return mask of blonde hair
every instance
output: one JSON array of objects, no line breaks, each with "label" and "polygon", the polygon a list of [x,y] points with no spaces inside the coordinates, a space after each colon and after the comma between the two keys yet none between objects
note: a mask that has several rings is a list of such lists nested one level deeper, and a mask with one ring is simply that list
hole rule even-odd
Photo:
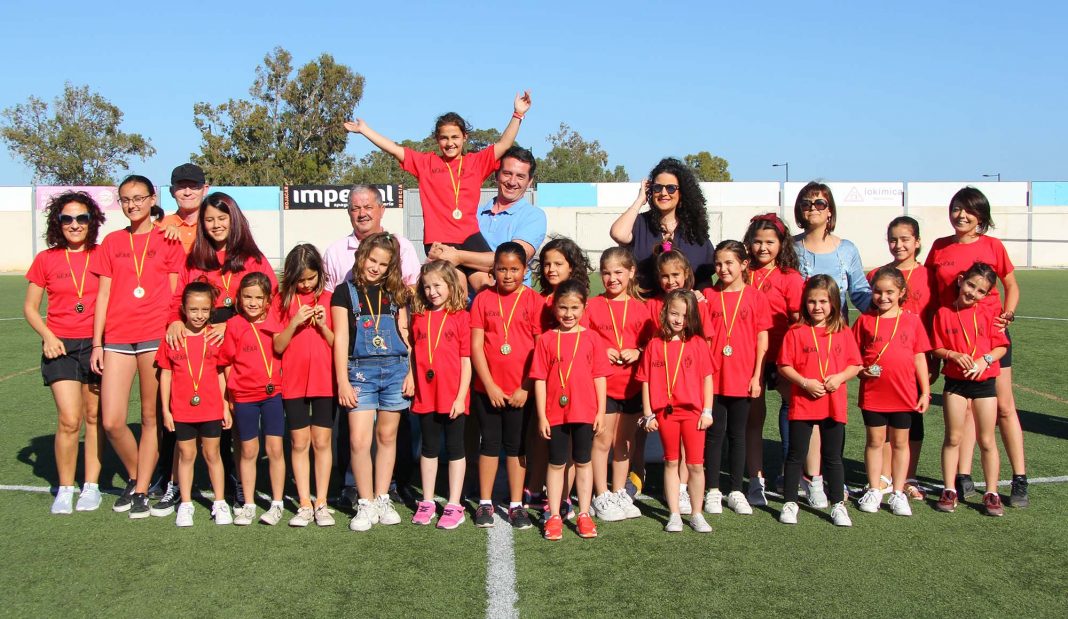
[{"label": "blonde hair", "polygon": [[449,289],[449,293],[444,305],[444,309],[449,312],[458,312],[466,309],[466,296],[458,278],[455,267],[450,263],[444,260],[433,260],[424,264],[420,269],[419,282],[411,300],[412,314],[421,314],[432,307],[423,287],[423,278],[430,274],[435,274],[442,278]]},{"label": "blonde hair", "polygon": [[353,280],[357,287],[366,287],[372,283],[364,280],[362,272],[362,266],[373,249],[383,249],[392,253],[386,271],[379,281],[382,288],[398,306],[403,306],[408,302],[411,292],[403,283],[400,265],[400,247],[396,237],[387,232],[382,232],[373,234],[362,240],[355,253],[355,259],[353,269]]},{"label": "blonde hair", "polygon": [[616,261],[624,268],[632,271],[631,277],[626,287],[626,291],[627,295],[638,300],[643,300],[636,276],[636,261],[633,254],[630,249],[625,247],[615,246],[607,249],[600,255],[599,268],[603,273],[609,261]]}]

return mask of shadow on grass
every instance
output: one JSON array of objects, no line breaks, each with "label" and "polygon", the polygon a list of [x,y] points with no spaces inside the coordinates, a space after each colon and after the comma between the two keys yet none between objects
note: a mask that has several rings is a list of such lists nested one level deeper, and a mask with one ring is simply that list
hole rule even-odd
[{"label": "shadow on grass", "polygon": [[[52,487],[58,486],[59,482],[54,450],[55,434],[33,437],[17,454],[17,461],[31,467],[34,476]],[[114,452],[108,445],[105,437],[102,453],[100,484],[102,492],[121,491],[124,487],[124,469]],[[77,465],[75,476],[78,486],[84,477],[85,440],[79,442]],[[131,426],[136,437],[140,434],[140,424]]]},{"label": "shadow on grass", "polygon": [[1018,410],[1021,425],[1026,433],[1039,434],[1058,439],[1068,439],[1068,418],[1056,416],[1030,411],[1022,410]]}]

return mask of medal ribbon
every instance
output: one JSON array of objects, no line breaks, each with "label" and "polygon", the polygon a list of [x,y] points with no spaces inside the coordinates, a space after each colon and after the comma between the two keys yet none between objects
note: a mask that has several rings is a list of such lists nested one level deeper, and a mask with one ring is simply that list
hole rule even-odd
[{"label": "medal ribbon", "polygon": [[726,328],[726,339],[727,345],[729,345],[731,336],[744,295],[745,288],[744,286],[739,294],[739,298],[733,313],[730,324],[727,326],[726,311],[727,313],[724,291],[718,291],[723,309],[722,319]]},{"label": "medal ribbon", "polygon": [[220,274],[220,280],[222,284],[225,298],[231,298],[230,291],[230,286],[233,276],[233,272],[229,272],[228,277]]},{"label": "medal ribbon", "polygon": [[251,326],[263,360],[268,379],[268,383],[270,385],[273,374],[273,356],[269,363],[267,358],[260,334],[254,323],[250,323]]},{"label": "medal ribbon", "polygon": [[445,162],[450,178],[454,193],[454,204],[456,209],[459,209],[459,197],[461,186],[461,182],[463,159],[463,155],[460,155],[458,169],[454,178],[451,167],[448,162]]},{"label": "medal ribbon", "polygon": [[617,350],[621,352],[623,350],[624,342],[623,333],[625,329],[627,317],[627,313],[629,308],[629,297],[625,300],[624,309],[621,326],[617,327],[617,326],[612,309],[612,301],[606,299],[609,312],[617,345]]},{"label": "medal ribbon", "polygon": [[668,342],[664,341],[663,345],[664,349],[666,388],[668,403],[671,403],[673,391],[677,381],[686,343],[685,341],[681,341],[679,355],[676,361],[673,378],[669,373],[668,367],[669,365]]},{"label": "medal ribbon", "polygon": [[85,249],[85,266],[80,281],[75,276],[69,255],[70,251],[65,249],[65,255],[68,266],[79,302],[82,300],[83,296],[85,278],[87,271],[90,257],[89,255],[90,251]]},{"label": "medal ribbon", "polygon": [[761,291],[766,284],[770,277],[777,267],[773,263],[770,268],[764,268],[757,271],[756,273],[760,273],[762,271],[766,271],[766,274],[757,286],[757,290]]},{"label": "medal ribbon", "polygon": [[979,336],[977,320],[977,308],[973,310],[973,326],[975,334],[975,339],[974,343],[968,335],[961,318],[959,308],[955,305],[956,315],[961,328],[962,333],[966,340],[966,344],[971,347],[970,356],[974,357],[976,352]]},{"label": "medal ribbon", "polygon": [[[187,366],[193,386],[194,395],[197,395],[199,390],[199,385],[201,381],[206,359],[206,351],[208,346],[206,340],[202,344],[202,356],[199,370],[194,379],[191,365],[190,356],[188,345],[188,337],[186,340],[183,344],[186,354]],[[259,339],[257,332],[257,340]]]},{"label": "medal ribbon", "polygon": [[828,333],[827,354],[826,364],[824,364],[820,357],[818,341],[814,327],[810,327],[814,343],[816,348],[817,362],[821,378],[821,379],[825,381],[827,377],[827,372],[829,369],[831,358],[831,346],[833,339],[833,333]]},{"label": "medal ribbon", "polygon": [[[878,364],[879,361],[885,352],[896,334],[903,311],[899,309],[899,313],[895,320],[894,327],[890,337],[876,356],[870,365]],[[871,342],[869,344],[870,347],[875,341],[878,335],[880,319],[877,315],[875,318],[875,327]]]},{"label": "medal ribbon", "polygon": [[141,288],[141,277],[143,270],[143,268],[151,238],[151,232],[147,235],[145,244],[140,263],[138,263],[136,256],[136,251],[134,245],[134,236],[132,232],[129,232],[129,237],[133,261],[134,263],[138,287]]},{"label": "medal ribbon", "polygon": [[382,313],[381,309],[382,291],[380,286],[378,292],[378,314],[376,316],[371,306],[369,297],[367,294],[366,290],[362,290],[363,293],[368,306],[368,310],[374,321],[374,327],[376,336],[379,336],[379,326]]},{"label": "medal ribbon", "polygon": [[433,346],[431,346],[431,342],[430,333],[433,331],[431,326],[432,322],[433,310],[428,310],[427,319],[427,346],[429,364],[432,368],[433,364],[434,353],[439,345],[445,324],[449,313],[447,310],[443,312],[443,317],[438,330]]},{"label": "medal ribbon", "polygon": [[569,378],[576,358],[580,340],[581,331],[576,332],[576,337],[573,355],[568,367],[566,375],[562,371],[561,367],[563,364],[561,353],[561,343],[562,333],[557,330],[557,369],[562,391],[566,390],[566,382]]},{"label": "medal ribbon", "polygon": [[[504,339],[504,344],[508,344],[510,323],[511,323],[520,298],[526,286],[521,286],[511,309],[506,320],[503,321]],[[501,296],[498,292],[498,300],[499,314],[503,320],[504,315],[503,308],[501,301]]]}]

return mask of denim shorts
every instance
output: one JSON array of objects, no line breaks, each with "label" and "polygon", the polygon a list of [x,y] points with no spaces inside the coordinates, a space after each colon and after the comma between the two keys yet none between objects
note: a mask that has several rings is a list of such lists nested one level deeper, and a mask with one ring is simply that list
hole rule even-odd
[{"label": "denim shorts", "polygon": [[399,356],[349,359],[348,371],[349,381],[356,393],[358,404],[347,412],[372,410],[393,411],[402,411],[409,407],[410,403],[402,394],[403,383],[408,370],[408,358]]}]

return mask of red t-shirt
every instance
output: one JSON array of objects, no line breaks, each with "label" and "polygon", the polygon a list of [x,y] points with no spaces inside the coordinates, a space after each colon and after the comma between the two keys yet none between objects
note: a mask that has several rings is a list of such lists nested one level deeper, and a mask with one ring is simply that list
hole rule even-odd
[{"label": "red t-shirt", "polygon": [[[191,268],[183,261],[178,280],[178,285],[172,299],[171,306],[170,321],[181,320],[180,313],[182,294],[186,285],[192,282],[201,281],[208,283],[214,287],[218,294],[215,307],[220,308],[228,307],[225,302],[227,298],[231,299],[235,311],[238,298],[239,287],[242,278],[252,272],[259,272],[265,274],[271,282],[272,295],[277,294],[278,284],[275,273],[268,260],[262,256],[257,257],[250,257],[245,260],[241,271],[223,274],[220,270],[207,271],[197,268]],[[225,259],[225,250],[217,251],[217,259],[222,263]]]},{"label": "red t-shirt", "polygon": [[[594,423],[598,411],[594,379],[608,376],[611,371],[602,340],[587,329],[565,333],[553,330],[542,335],[536,344],[529,378],[546,381],[545,413],[550,425],[555,426],[567,423]],[[562,394],[570,398],[566,406],[559,405]],[[565,386],[561,386],[560,372],[564,375]],[[559,342],[559,356],[557,351]]]},{"label": "red t-shirt", "polygon": [[[479,232],[477,212],[481,196],[481,184],[499,166],[492,145],[480,151],[467,154],[448,163],[438,153],[426,153],[404,148],[404,158],[400,168],[416,177],[419,182],[420,198],[424,224],[424,243],[442,242],[447,243],[461,243],[471,236]],[[453,211],[458,208],[463,216],[459,219],[453,218]],[[458,184],[459,190],[458,199],[455,188]]]},{"label": "red t-shirt", "polygon": [[[100,260],[90,265],[91,272],[111,279],[111,284],[104,331],[104,343],[109,344],[127,344],[159,339],[164,335],[173,293],[169,279],[170,273],[179,273],[185,255],[179,242],[165,240],[163,230],[155,228],[149,233],[131,235],[127,228],[108,234],[98,248]],[[135,267],[135,259],[139,265],[144,255],[143,269],[139,279]],[[139,283],[145,294],[140,299],[133,295]]]},{"label": "red t-shirt", "polygon": [[[906,282],[907,298],[902,306],[904,310],[913,313],[920,317],[925,327],[930,324],[935,308],[929,278],[928,268],[918,265],[912,269],[901,270]],[[868,282],[872,284],[873,276],[878,269],[872,269],[867,275]]]},{"label": "red t-shirt", "polygon": [[[541,296],[525,285],[510,294],[502,296],[493,288],[484,290],[476,296],[470,311],[470,324],[472,329],[482,329],[484,333],[484,354],[495,384],[508,396],[521,387],[530,367],[535,340],[540,334],[539,319],[543,301]],[[505,325],[509,318],[507,343],[511,348],[509,355],[501,354],[501,348],[505,343]],[[487,393],[485,386],[476,374],[473,388],[481,393]]]},{"label": "red t-shirt", "polygon": [[768,363],[775,363],[783,337],[793,322],[790,314],[798,314],[801,308],[804,279],[798,271],[792,269],[786,270],[776,267],[772,269],[759,269],[751,272],[751,285],[765,295],[772,325],[768,330],[769,346],[764,360]]},{"label": "red t-shirt", "polygon": [[[808,379],[820,381],[823,377],[838,373],[850,366],[861,366],[862,362],[856,342],[849,328],[829,335],[824,327],[814,328],[815,339],[812,326],[797,324],[789,329],[783,342],[778,361],[779,366],[791,366],[802,376]],[[818,420],[830,418],[843,424],[847,422],[848,403],[847,384],[843,383],[836,391],[815,399],[797,385],[791,385],[791,394],[788,420]],[[821,374],[820,367],[821,362],[826,369]]]},{"label": "red t-shirt", "polygon": [[[56,337],[76,339],[92,338],[94,314],[100,278],[92,271],[99,259],[99,253],[93,249],[69,254],[69,265],[66,250],[52,247],[36,255],[25,277],[28,281],[43,289],[47,295],[47,306],[46,325]],[[77,312],[76,307],[79,302],[83,305],[83,312]],[[78,286],[82,286],[80,298],[78,294]]]},{"label": "red t-shirt", "polygon": [[[983,262],[991,266],[1001,281],[1015,270],[1003,244],[999,239],[984,234],[972,243],[959,243],[955,236],[943,237],[934,242],[925,262],[935,299],[935,303],[939,306],[952,305],[957,298],[956,277],[967,270],[976,262]],[[982,307],[993,309],[998,315],[1002,310],[1000,295],[995,285],[981,302]]]},{"label": "red t-shirt", "polygon": [[[427,312],[412,315],[412,330],[414,363],[415,395],[411,409],[413,413],[450,413],[459,389],[462,359],[470,357],[470,316],[467,311],[451,312]],[[465,400],[464,415],[469,413],[470,392]],[[432,380],[428,380],[426,374],[428,370],[433,370],[435,374]],[[434,349],[433,360],[431,365],[429,347]]]},{"label": "red t-shirt", "polygon": [[[219,365],[231,367],[226,386],[234,403],[260,402],[283,393],[282,370],[282,359],[273,350],[273,336],[283,328],[274,317],[269,316],[254,326],[243,316],[238,315],[228,321],[218,361]],[[274,388],[271,394],[266,393],[267,384],[273,384]],[[268,376],[268,366],[272,370]]]},{"label": "red t-shirt", "polygon": [[[858,406],[863,410],[878,412],[912,412],[919,397],[914,355],[928,352],[932,348],[920,317],[912,312],[902,311],[899,323],[896,318],[880,318],[868,313],[862,314],[851,327],[865,367],[872,365],[877,359],[882,372],[878,378],[861,378]],[[878,321],[878,333],[876,337],[875,330]],[[885,345],[885,351],[879,356]]]},{"label": "red t-shirt", "polygon": [[[298,326],[282,356],[282,364],[286,370],[282,374],[282,388],[286,398],[293,399],[302,398],[332,397],[336,394],[335,376],[333,370],[332,348],[316,326],[308,324]],[[280,295],[275,296],[272,305],[272,314],[277,323],[279,331],[284,330],[303,305],[323,305],[325,326],[332,330],[332,318],[329,306],[329,293],[324,292],[317,300],[314,294],[295,294],[287,311],[282,309]]]},{"label": "red t-shirt", "polygon": [[[653,329],[646,305],[640,300],[632,299],[609,301],[605,296],[598,296],[589,300],[584,316],[589,329],[600,336],[606,349],[638,349],[644,347],[653,334]],[[635,374],[641,362],[640,357],[634,364],[622,366],[610,363],[610,373],[607,380],[607,396],[617,399],[628,399],[640,393],[640,385],[635,379]],[[617,337],[622,339],[622,345]]]},{"label": "red t-shirt", "polygon": [[[197,423],[224,419],[224,401],[219,382],[219,347],[209,344],[205,351],[205,333],[197,335],[185,335],[186,347],[170,348],[165,339],[161,341],[155,360],[158,367],[164,370],[170,370],[172,374],[170,404],[170,410],[175,421],[185,423]],[[194,407],[191,403],[194,394],[199,395],[200,403]],[[198,384],[194,390],[194,379],[199,377]]]},{"label": "red t-shirt", "polygon": [[[641,364],[636,376],[637,380],[649,384],[650,402],[653,413],[660,413],[670,403],[673,407],[673,413],[687,411],[700,414],[704,406],[704,378],[715,373],[715,366],[706,342],[696,337],[692,338],[683,345],[682,340],[674,339],[667,344],[667,353],[665,357],[665,341],[658,337],[651,339],[644,353]],[[669,380],[675,381],[669,401],[667,388]]]},{"label": "red t-shirt", "polygon": [[[710,288],[704,290],[707,311],[702,318],[705,333],[709,340],[711,354],[719,369],[714,380],[714,394],[735,397],[747,397],[749,384],[755,372],[757,339],[760,332],[769,330],[772,324],[765,295],[754,286],[746,286],[741,292],[724,292],[721,299],[720,291]],[[733,350],[731,356],[724,355],[723,350],[729,344]],[[736,317],[729,339],[727,332],[736,311]]]},{"label": "red t-shirt", "polygon": [[[1001,310],[984,307],[980,305],[958,311],[951,305],[941,307],[936,311],[933,326],[932,344],[935,349],[942,348],[971,355],[975,359],[979,359],[985,354],[998,347],[1007,347],[1009,342],[1004,332],[998,330],[994,323],[997,313]],[[955,362],[944,360],[942,364],[942,375],[959,380],[971,380]],[[1000,375],[1000,362],[996,361],[976,380],[981,381]]]}]

